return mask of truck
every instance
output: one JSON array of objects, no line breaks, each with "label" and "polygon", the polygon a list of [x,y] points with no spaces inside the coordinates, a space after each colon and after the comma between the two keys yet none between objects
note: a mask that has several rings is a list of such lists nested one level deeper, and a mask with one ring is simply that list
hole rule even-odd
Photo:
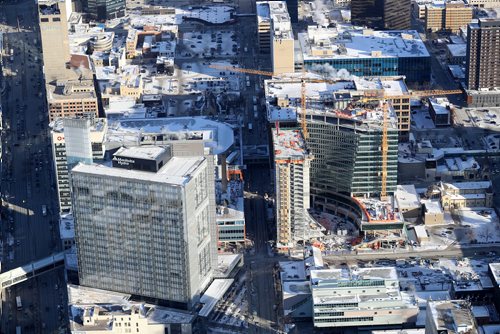
[{"label": "truck", "polygon": [[47,207],[46,205],[42,205],[42,215],[45,216],[47,215]]},{"label": "truck", "polygon": [[20,296],[16,296],[16,302],[17,308],[18,310],[22,310],[22,305],[21,298]]}]

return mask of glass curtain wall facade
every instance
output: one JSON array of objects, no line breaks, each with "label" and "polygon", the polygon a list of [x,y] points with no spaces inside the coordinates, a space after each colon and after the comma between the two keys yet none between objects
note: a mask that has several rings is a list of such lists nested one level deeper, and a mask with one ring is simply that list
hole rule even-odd
[{"label": "glass curtain wall facade", "polygon": [[87,9],[92,18],[100,21],[110,19],[121,17],[125,16],[126,4],[126,0],[87,0]]},{"label": "glass curtain wall facade", "polygon": [[[332,116],[308,116],[308,124],[309,138],[306,142],[315,158],[311,163],[311,192],[314,198],[315,194],[338,193],[360,196],[380,193],[382,184],[381,174],[382,166],[382,157],[380,149],[382,141],[382,128],[369,128],[365,125]],[[387,188],[387,193],[392,193],[396,190],[397,178],[397,168],[398,134],[397,129],[389,129],[388,133]]]},{"label": "glass curtain wall facade", "polygon": [[323,59],[305,59],[305,65],[306,69],[310,69],[314,64],[328,64],[337,70],[346,69],[350,74],[358,76],[387,76],[406,75],[406,82],[417,82],[421,83],[430,81],[430,57],[397,57],[374,58],[345,58]]}]

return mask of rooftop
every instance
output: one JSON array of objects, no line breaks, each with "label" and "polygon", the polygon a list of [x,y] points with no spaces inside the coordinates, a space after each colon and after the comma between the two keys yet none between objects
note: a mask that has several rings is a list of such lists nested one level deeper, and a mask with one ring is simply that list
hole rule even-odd
[{"label": "rooftop", "polygon": [[133,158],[149,160],[155,160],[166,152],[165,147],[155,146],[135,146],[131,147],[123,147],[118,150],[115,154],[121,156],[119,157]]},{"label": "rooftop", "polygon": [[333,269],[328,269],[312,270],[310,271],[312,285],[317,284],[321,285],[322,280],[327,284],[335,282],[363,280],[397,280],[398,278],[396,269],[393,267],[373,267],[371,268],[361,268],[355,269],[351,268]]},{"label": "rooftop", "polygon": [[474,318],[471,312],[470,304],[464,301],[454,300],[449,301],[429,301],[428,306],[434,325],[438,332],[441,330],[446,330],[450,333],[477,333],[477,330]]},{"label": "rooftop", "polygon": [[489,267],[493,275],[493,277],[497,286],[500,287],[500,263],[491,263],[490,262]]},{"label": "rooftop", "polygon": [[119,178],[132,179],[140,181],[145,181],[170,184],[175,185],[185,185],[191,178],[191,174],[195,172],[200,165],[205,161],[205,157],[173,157],[156,173],[150,172],[109,167],[104,165],[96,164],[92,164],[88,165],[84,164],[79,164],[72,169],[73,173],[80,173],[84,174],[105,176],[113,178]]},{"label": "rooftop", "polygon": [[74,239],[75,236],[74,221],[73,215],[70,213],[68,214],[61,214],[60,220],[59,223],[59,227],[60,235],[61,239]]},{"label": "rooftop", "polygon": [[397,185],[397,189],[395,195],[399,209],[402,210],[415,208],[420,206],[419,197],[417,193],[414,185]]},{"label": "rooftop", "polygon": [[207,317],[211,312],[219,301],[221,300],[224,295],[234,282],[234,279],[215,279],[210,285],[203,295],[201,295],[200,302],[203,306],[199,312],[198,311],[199,316],[203,317]]},{"label": "rooftop", "polygon": [[199,140],[203,141],[206,148],[210,148],[213,154],[220,154],[225,152],[233,145],[234,139],[233,129],[228,124],[215,121],[202,117],[178,117],[174,118],[167,118],[119,119],[110,121],[106,138],[106,142],[126,145],[148,140],[148,136],[159,135],[165,141]]},{"label": "rooftop", "polygon": [[303,161],[305,159],[309,156],[309,152],[306,146],[305,141],[300,130],[296,129],[281,129],[274,131],[272,131],[273,135],[274,159],[277,160],[287,159]]},{"label": "rooftop", "polygon": [[[383,120],[383,108],[380,101],[375,101],[365,104],[343,106],[344,102],[359,100],[365,96],[371,96],[375,93],[385,94],[386,88],[395,95],[400,91],[406,91],[404,83],[397,82],[389,83],[391,80],[377,81],[373,82],[368,79],[354,80],[332,79],[327,82],[314,82],[318,76],[311,75],[312,82],[306,83],[307,109],[308,114],[332,116],[352,121],[359,130],[368,129],[381,129]],[[301,113],[301,83],[300,79],[281,79],[265,80],[267,115],[269,122],[281,121],[297,122],[297,111]],[[390,105],[388,119],[389,129],[397,129],[396,113]],[[371,86],[381,88],[374,92]],[[400,78],[394,81],[401,81]],[[334,104],[338,104],[337,109]]]},{"label": "rooftop", "polygon": [[436,114],[441,115],[446,115],[450,113],[452,105],[447,98],[443,97],[439,97],[441,98],[428,98],[429,102]]},{"label": "rooftop", "polygon": [[431,57],[417,31],[412,30],[392,31],[376,31],[368,29],[361,30],[350,26],[344,26],[340,25],[335,28],[322,28],[310,26],[307,33],[298,33],[298,39],[302,48],[304,60],[331,58],[340,59],[345,58],[349,59],[354,58],[388,58],[411,57]]}]

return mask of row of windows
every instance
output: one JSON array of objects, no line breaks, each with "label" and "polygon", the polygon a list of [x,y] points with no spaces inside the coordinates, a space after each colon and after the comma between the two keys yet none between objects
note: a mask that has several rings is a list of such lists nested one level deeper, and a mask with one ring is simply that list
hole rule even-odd
[{"label": "row of windows", "polygon": [[315,322],[318,323],[330,322],[334,323],[339,322],[364,322],[373,321],[374,318],[372,317],[347,317],[349,318],[345,318],[325,319],[316,319],[315,317]]}]

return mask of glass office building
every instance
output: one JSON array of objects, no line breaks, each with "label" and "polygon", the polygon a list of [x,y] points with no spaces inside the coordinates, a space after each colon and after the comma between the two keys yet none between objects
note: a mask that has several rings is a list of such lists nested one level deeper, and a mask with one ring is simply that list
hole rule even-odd
[{"label": "glass office building", "polygon": [[[313,202],[317,196],[326,196],[330,193],[339,193],[354,196],[375,195],[380,193],[382,189],[382,155],[381,151],[382,139],[382,131],[381,124],[368,124],[358,119],[346,119],[331,115],[326,114],[322,115],[308,115],[308,126],[309,136],[307,143],[315,158],[311,163],[311,191]],[[392,193],[396,190],[397,178],[398,128],[391,126],[388,130],[387,183],[387,193]]]},{"label": "glass office building", "polygon": [[126,4],[126,0],[87,0],[87,10],[91,17],[96,20],[101,21],[125,16]]},{"label": "glass office building", "polygon": [[357,76],[387,76],[404,75],[408,83],[423,83],[430,82],[431,65],[430,56],[423,42],[416,31],[410,30],[377,31],[366,29],[362,30],[342,27],[329,28],[313,27],[308,27],[308,33],[298,33],[298,38],[302,52],[302,58],[306,69],[314,71],[318,65],[329,65],[337,70],[345,69],[351,74]]}]

